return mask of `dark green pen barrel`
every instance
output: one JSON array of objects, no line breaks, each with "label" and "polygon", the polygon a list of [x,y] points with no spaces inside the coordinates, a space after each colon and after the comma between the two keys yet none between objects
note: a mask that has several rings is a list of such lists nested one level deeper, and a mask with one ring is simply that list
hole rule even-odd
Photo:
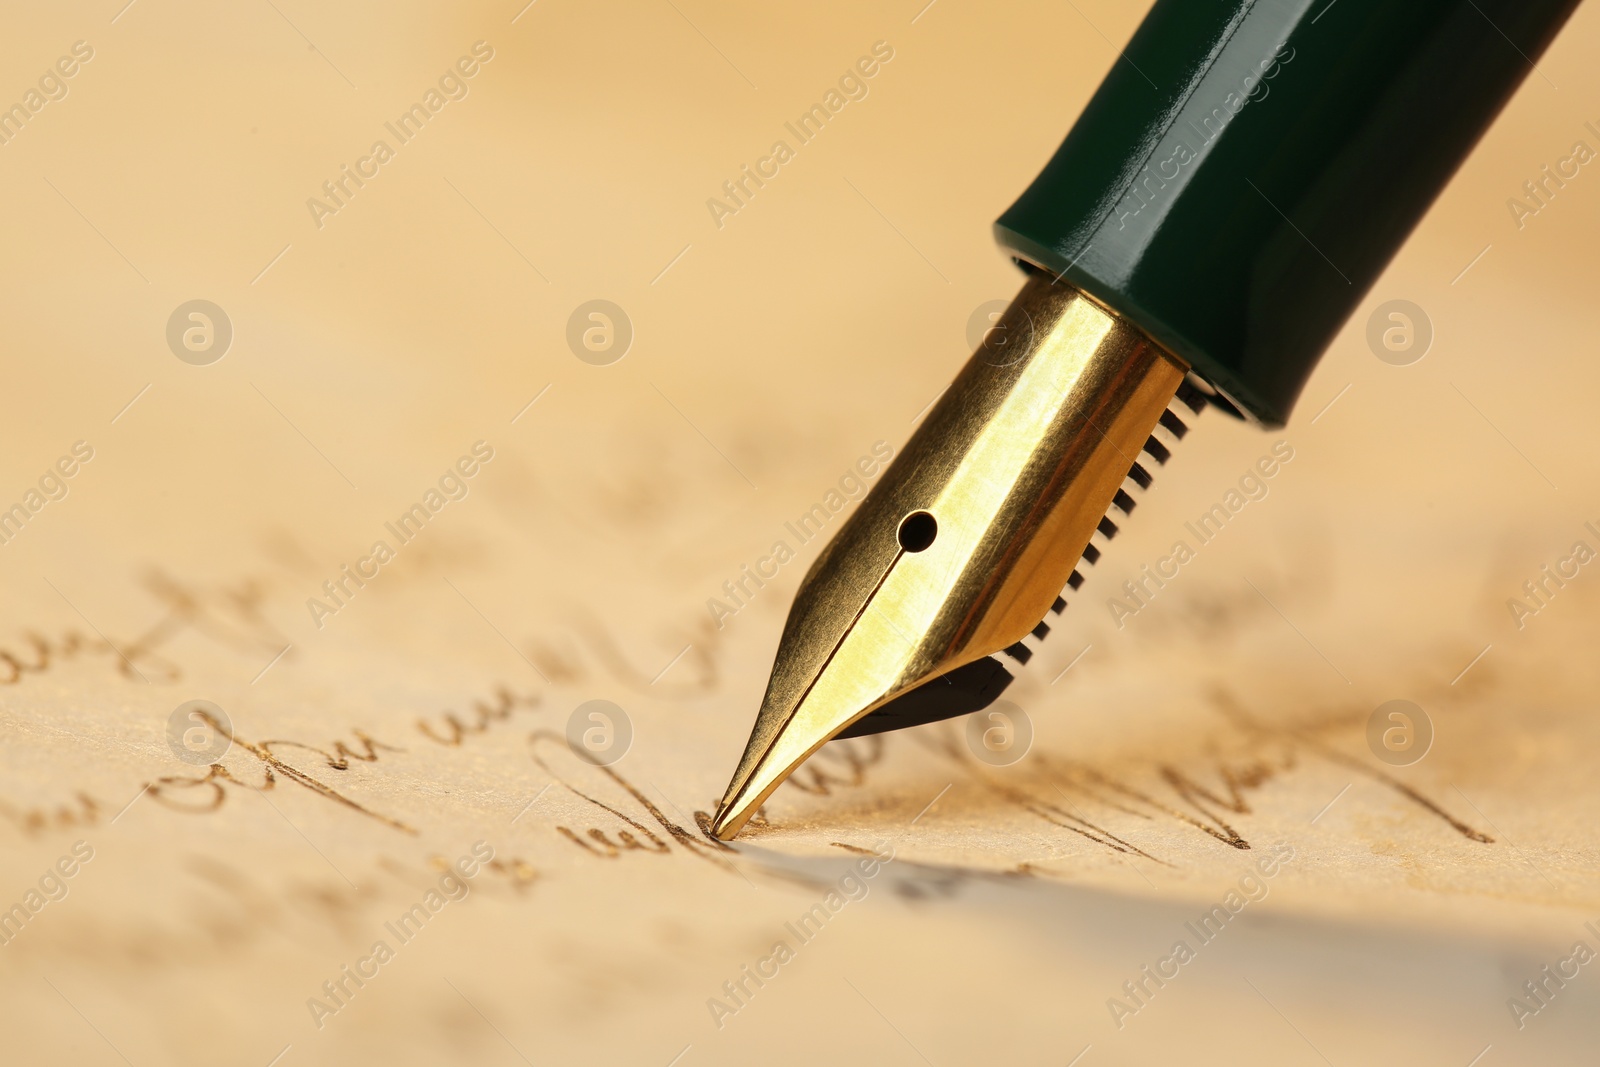
[{"label": "dark green pen barrel", "polygon": [[999,242],[1020,259],[1061,276],[1142,326],[1255,417],[1282,425],[1314,366],[1342,324],[1576,5],[1576,0],[1158,0],[1047,167],[995,226]]}]

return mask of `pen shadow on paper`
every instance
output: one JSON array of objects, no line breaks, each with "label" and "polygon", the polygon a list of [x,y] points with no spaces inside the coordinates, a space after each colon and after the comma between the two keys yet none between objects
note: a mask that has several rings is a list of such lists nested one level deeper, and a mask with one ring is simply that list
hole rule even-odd
[{"label": "pen shadow on paper", "polygon": [[[530,738],[533,758],[586,813],[555,827],[571,844],[607,861],[625,861],[630,854],[691,855],[741,874],[754,869],[793,881],[803,868],[788,862],[837,850],[856,851],[890,841],[918,878],[896,880],[904,896],[949,894],[974,879],[1029,878],[1068,884],[1109,866],[1131,866],[1143,881],[1182,878],[1193,869],[1245,867],[1274,844],[1308,834],[1331,802],[1345,795],[1297,780],[1348,782],[1377,813],[1321,832],[1345,833],[1359,849],[1392,857],[1417,849],[1469,850],[1460,861],[1464,868],[1503,868],[1520,856],[1464,794],[1436,775],[1410,776],[1382,764],[1365,750],[1366,710],[1347,706],[1266,723],[1221,689],[1210,694],[1214,718],[1168,735],[1161,751],[1100,752],[1092,762],[1037,750],[1015,767],[991,768],[972,756],[955,722],[830,744],[798,770],[730,847],[709,837],[707,811],[691,811],[630,771],[584,764],[553,733]],[[1525,893],[1510,888],[1509,895],[1543,903],[1592,906],[1599,897],[1544,880]],[[1409,874],[1414,885],[1429,881],[1413,864]]]}]

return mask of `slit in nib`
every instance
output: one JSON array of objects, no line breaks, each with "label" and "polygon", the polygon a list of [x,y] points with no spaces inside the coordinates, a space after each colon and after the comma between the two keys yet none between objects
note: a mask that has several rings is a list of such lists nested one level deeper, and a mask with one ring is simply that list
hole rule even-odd
[{"label": "slit in nib", "polygon": [[908,442],[820,554],[798,589],[750,737],[710,827],[716,838],[729,841],[788,776],[828,741],[929,722],[987,707],[1013,678],[1007,663],[1026,664],[1050,629],[1043,617],[1065,608],[1061,588],[1083,584],[1080,568],[1101,558],[1092,536],[1111,537],[1135,503],[1129,488],[1149,485],[1148,468],[1127,459],[1142,452],[1157,465],[1170,457],[1167,445],[1187,430],[1170,406],[1189,369],[1130,323],[1047,274],[1035,274],[1001,318],[1020,345],[999,362],[982,348],[920,421]]},{"label": "slit in nib", "polygon": [[[1013,679],[1007,661],[1015,663],[1021,658],[1016,649],[1012,647],[938,677],[893,699],[840,732],[837,737],[858,737],[938,721],[981,710],[989,705],[1002,694]],[[1129,492],[1129,482],[1134,493],[1149,488],[1154,481],[1143,467],[1136,463],[1130,467],[1123,488],[1117,490],[1109,506],[1119,509],[1124,516],[1130,514],[1139,499]],[[1051,633],[1048,617],[1032,629],[1034,640],[1041,643]],[[1066,580],[1066,586],[1074,590],[1084,585],[1085,580],[1080,570],[1074,569]],[[1056,595],[1048,611],[1061,616],[1068,604],[1062,595]],[[1038,650],[1024,641],[1021,646],[1028,651]]]}]

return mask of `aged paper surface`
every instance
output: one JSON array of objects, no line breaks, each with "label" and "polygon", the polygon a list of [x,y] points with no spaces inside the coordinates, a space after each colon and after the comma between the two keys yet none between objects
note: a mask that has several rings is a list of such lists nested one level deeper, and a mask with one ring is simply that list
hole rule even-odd
[{"label": "aged paper surface", "polygon": [[[0,547],[0,966],[8,1063],[731,1063],[1582,1062],[1594,1045],[1600,993],[1595,775],[1600,474],[1594,450],[1590,240],[1600,207],[1580,175],[1532,217],[1508,216],[1505,199],[1589,133],[1594,17],[1580,15],[1531,79],[1325,360],[1291,426],[1270,434],[1206,413],[1008,696],[1032,725],[1027,755],[1007,767],[982,761],[963,721],[828,746],[730,849],[700,831],[743,747],[793,588],[841,514],[966,356],[970,319],[1018,283],[988,243],[988,222],[1032,175],[1111,60],[1073,10],[839,7],[819,16],[472,6],[446,15],[288,6],[230,14],[153,3],[32,14],[2,52],[18,96],[83,40],[66,87],[0,149],[10,213],[2,507],[23,507]],[[731,215],[706,205],[861,57],[879,56],[866,90]],[[1413,300],[1432,324],[1426,356],[1401,367],[1374,358],[1366,318],[1387,299]],[[1414,703],[1432,740],[1408,767],[1380,760],[1368,723],[1391,700]],[[624,359],[582,359],[568,319],[594,299],[612,300],[630,323]],[[213,335],[168,341],[174,309],[202,298],[223,311],[232,334],[219,360]],[[1112,41],[1126,38],[1141,13],[1100,4],[1088,13]],[[438,86],[442,105],[403,140],[386,127]],[[623,754],[602,768],[573,754],[587,730]],[[1221,531],[1192,526],[1222,505]]]}]

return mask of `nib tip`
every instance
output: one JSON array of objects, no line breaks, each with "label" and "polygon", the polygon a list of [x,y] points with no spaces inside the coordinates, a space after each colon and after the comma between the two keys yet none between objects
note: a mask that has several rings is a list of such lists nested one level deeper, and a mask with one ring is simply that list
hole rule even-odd
[{"label": "nib tip", "polygon": [[726,842],[733,840],[743,828],[753,813],[751,806],[744,802],[744,797],[726,797],[719,804],[710,823],[710,829],[712,836],[721,841]]}]

